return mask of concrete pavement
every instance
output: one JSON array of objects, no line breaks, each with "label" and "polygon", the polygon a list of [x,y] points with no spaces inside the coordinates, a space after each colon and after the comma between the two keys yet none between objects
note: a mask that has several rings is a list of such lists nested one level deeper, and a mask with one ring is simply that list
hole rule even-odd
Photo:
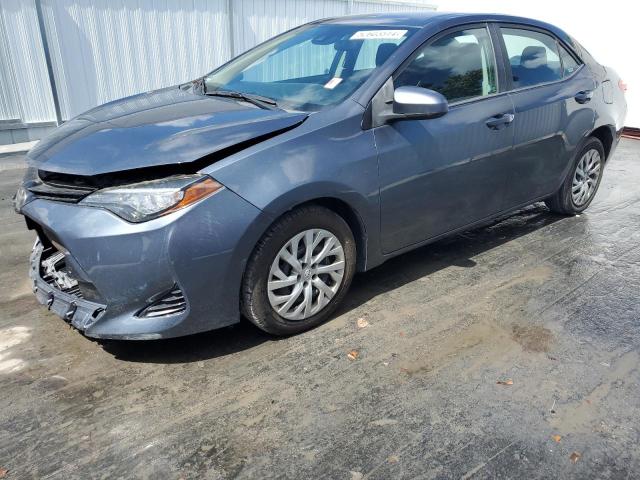
[{"label": "concrete pavement", "polygon": [[[0,174],[0,424],[0,469],[8,469],[7,478],[154,478],[187,479],[250,478],[378,479],[401,478],[640,478],[640,187],[640,142],[625,139],[607,168],[597,199],[587,212],[577,217],[553,216],[539,203],[495,225],[465,233],[405,255],[356,278],[346,303],[333,320],[310,332],[283,340],[270,337],[247,324],[183,339],[142,343],[112,342],[101,344],[88,340],[34,301],[27,279],[27,260],[34,236],[9,206],[23,169],[7,169]],[[359,352],[355,361],[347,357],[352,350]]]}]

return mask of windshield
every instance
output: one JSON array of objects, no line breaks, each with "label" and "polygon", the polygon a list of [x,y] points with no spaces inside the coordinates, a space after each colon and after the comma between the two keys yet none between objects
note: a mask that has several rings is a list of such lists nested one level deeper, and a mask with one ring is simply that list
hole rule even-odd
[{"label": "windshield", "polygon": [[399,45],[415,32],[413,28],[323,24],[314,24],[301,27],[277,37],[247,52],[211,73],[204,78],[206,93],[214,95],[216,90],[240,92],[246,94],[263,96],[275,100],[280,108],[307,111],[315,111],[340,102],[346,98],[368,79],[375,68],[383,64]]}]

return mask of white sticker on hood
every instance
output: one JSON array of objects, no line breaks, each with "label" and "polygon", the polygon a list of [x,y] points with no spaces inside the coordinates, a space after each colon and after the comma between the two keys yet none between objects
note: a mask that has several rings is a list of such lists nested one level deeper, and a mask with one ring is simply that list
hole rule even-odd
[{"label": "white sticker on hood", "polygon": [[403,37],[407,32],[407,30],[362,30],[354,33],[350,38],[352,40],[380,39],[399,39]]}]

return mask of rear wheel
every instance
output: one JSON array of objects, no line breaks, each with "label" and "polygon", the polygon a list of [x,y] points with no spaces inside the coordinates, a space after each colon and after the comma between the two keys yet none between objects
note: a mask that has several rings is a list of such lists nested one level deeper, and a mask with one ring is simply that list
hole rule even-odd
[{"label": "rear wheel", "polygon": [[283,335],[298,333],[320,324],[328,319],[345,295],[354,274],[356,253],[354,238],[348,225],[342,218],[330,210],[319,206],[306,206],[287,213],[272,226],[259,242],[248,263],[242,285],[242,309],[245,316],[260,328],[272,334]]},{"label": "rear wheel", "polygon": [[602,177],[605,156],[602,144],[597,138],[590,137],[577,155],[573,168],[556,194],[545,201],[550,210],[560,214],[571,215],[581,213],[590,205],[598,189]]}]

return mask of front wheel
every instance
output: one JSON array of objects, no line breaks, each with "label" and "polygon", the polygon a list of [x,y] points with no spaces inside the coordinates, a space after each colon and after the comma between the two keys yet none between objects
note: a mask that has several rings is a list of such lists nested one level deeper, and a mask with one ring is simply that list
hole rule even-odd
[{"label": "front wheel", "polygon": [[598,138],[590,137],[578,153],[572,169],[557,193],[545,201],[550,210],[557,213],[568,215],[579,214],[589,206],[596,194],[602,177],[605,155],[603,146]]},{"label": "front wheel", "polygon": [[262,330],[276,335],[287,335],[301,332],[325,322],[346,294],[355,271],[356,248],[352,232],[346,222],[331,210],[318,206],[307,206],[289,212],[279,219],[265,234],[256,247],[248,263],[242,286],[242,309],[245,316]]}]

